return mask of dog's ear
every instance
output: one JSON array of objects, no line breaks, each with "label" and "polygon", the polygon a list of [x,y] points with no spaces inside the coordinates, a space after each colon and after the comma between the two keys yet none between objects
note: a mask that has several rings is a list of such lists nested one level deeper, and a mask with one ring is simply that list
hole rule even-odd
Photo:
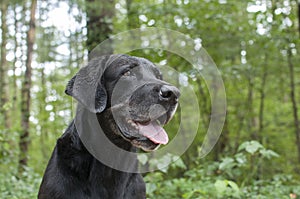
[{"label": "dog's ear", "polygon": [[105,70],[106,66],[106,57],[101,57],[96,59],[89,61],[88,65],[80,69],[78,73],[69,81],[66,87],[65,93],[73,97],[85,107],[90,111],[96,113],[100,113],[106,108],[107,102],[107,94],[105,88],[103,84],[103,74]]}]

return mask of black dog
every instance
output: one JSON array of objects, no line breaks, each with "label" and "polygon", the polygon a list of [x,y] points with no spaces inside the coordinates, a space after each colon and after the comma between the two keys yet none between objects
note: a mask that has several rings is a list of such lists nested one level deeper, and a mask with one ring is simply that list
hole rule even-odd
[{"label": "black dog", "polygon": [[[66,94],[73,96],[86,111],[94,115],[103,132],[90,132],[97,136],[103,133],[113,144],[126,151],[135,152],[138,147],[146,151],[155,150],[159,145],[168,143],[168,136],[161,126],[167,123],[172,117],[176,109],[180,93],[178,89],[164,81],[159,70],[149,61],[145,59],[126,55],[109,55],[91,60],[86,67],[82,68],[69,82],[66,89]],[[145,185],[141,175],[136,172],[128,172],[109,167],[92,155],[88,145],[80,135],[84,136],[91,131],[86,128],[94,125],[89,124],[89,120],[83,121],[79,119],[72,122],[64,134],[58,140],[45,172],[38,195],[39,199],[115,199],[138,199],[146,197]],[[135,157],[130,163],[133,168],[137,168],[137,161]],[[127,157],[120,157],[112,152],[110,156],[116,160]],[[76,124],[85,126],[77,128]]]}]

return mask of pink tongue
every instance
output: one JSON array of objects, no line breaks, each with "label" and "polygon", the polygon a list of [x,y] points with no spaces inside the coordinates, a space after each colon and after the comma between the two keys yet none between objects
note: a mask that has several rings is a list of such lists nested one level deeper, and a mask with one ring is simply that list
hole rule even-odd
[{"label": "pink tongue", "polygon": [[150,124],[146,125],[138,124],[140,131],[141,134],[149,139],[153,142],[157,144],[167,144],[168,142],[168,136],[165,130],[155,122],[151,122]]}]

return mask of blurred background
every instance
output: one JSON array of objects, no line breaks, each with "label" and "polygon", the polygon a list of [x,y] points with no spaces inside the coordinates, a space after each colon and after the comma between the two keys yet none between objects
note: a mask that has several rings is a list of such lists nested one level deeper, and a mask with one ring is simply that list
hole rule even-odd
[{"label": "blurred background", "polygon": [[[225,85],[227,98],[227,115],[221,137],[211,153],[204,158],[199,158],[199,153],[211,116],[210,94],[203,78],[195,72],[187,61],[177,55],[157,49],[148,49],[133,51],[128,54],[145,57],[157,64],[170,66],[180,72],[181,80],[176,81],[179,88],[188,82],[196,93],[201,114],[198,133],[193,143],[180,159],[162,170],[145,174],[148,198],[300,198],[300,58],[299,53],[300,31],[300,2],[296,0],[246,0],[242,1],[228,0],[151,0],[147,1],[135,0],[56,0],[50,1],[38,0],[1,0],[0,75],[0,198],[36,198],[42,175],[56,142],[72,119],[72,99],[64,94],[65,85],[88,58],[88,53],[102,41],[119,32],[144,27],[160,27],[175,30],[187,35],[194,40],[196,44],[205,48],[220,70]],[[171,138],[176,135],[180,111],[166,128]],[[168,161],[175,157],[171,154],[167,154],[159,161]],[[190,106],[191,123],[196,116]],[[186,124],[183,132],[188,132],[191,126]],[[105,48],[106,53],[113,53],[112,48]],[[150,166],[161,162],[150,162]]]}]

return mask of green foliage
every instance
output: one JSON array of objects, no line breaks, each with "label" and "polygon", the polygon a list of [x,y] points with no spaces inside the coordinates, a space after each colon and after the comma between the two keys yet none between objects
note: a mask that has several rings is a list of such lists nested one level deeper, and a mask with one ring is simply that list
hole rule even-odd
[{"label": "green foliage", "polygon": [[[147,156],[144,154],[139,154],[138,157],[139,162],[143,165],[144,165],[149,161],[148,164],[148,168],[151,170],[160,169],[160,171],[166,173],[171,169],[186,169],[186,166],[183,161],[179,156],[168,153],[159,158],[152,158],[149,160],[148,161],[148,156]],[[169,166],[164,166],[167,165]]]},{"label": "green foliage", "polygon": [[235,182],[228,180],[217,180],[214,184],[217,194],[218,198],[227,197],[232,197],[236,198],[240,196],[240,191],[238,186]]},{"label": "green foliage", "polygon": [[268,164],[266,161],[280,156],[277,153],[269,149],[267,149],[257,141],[246,141],[240,145],[238,149],[238,153],[235,154],[231,157],[226,157],[221,159],[218,169],[218,172],[230,179],[233,179],[239,181],[243,184],[248,184],[254,179],[260,178],[260,174],[265,167],[267,170]]},{"label": "green foliage", "polygon": [[[232,156],[225,157],[220,161],[214,162],[210,161],[202,163],[198,163],[197,166],[191,169],[187,170],[180,168],[181,170],[185,170],[182,176],[178,177],[167,175],[171,175],[159,171],[148,174],[145,178],[147,185],[147,190],[148,198],[168,199],[177,198],[197,199],[212,198],[290,198],[290,194],[294,194],[299,195],[300,191],[299,181],[296,181],[292,176],[283,174],[278,174],[268,179],[264,179],[264,180],[256,178],[256,174],[252,172],[253,169],[257,171],[260,166],[259,164],[255,164],[250,167],[251,163],[253,156],[258,155],[256,161],[260,162],[266,159],[273,159],[279,156],[276,153],[264,147],[257,141],[243,142],[239,147],[240,151]],[[251,178],[251,181],[245,182],[243,178]],[[265,153],[260,151],[268,151],[267,156]]]},{"label": "green foliage", "polygon": [[258,141],[248,141],[250,142],[246,142],[242,143],[238,149],[238,151],[240,151],[244,150],[252,155],[256,154],[254,153],[258,153],[264,157],[270,159],[273,157],[279,157],[279,155],[275,152],[274,151],[265,149]]},{"label": "green foliage", "polygon": [[23,199],[36,198],[37,196],[38,188],[41,181],[41,176],[35,173],[31,170],[28,167],[26,171],[19,177],[13,173],[15,172],[11,170],[4,172],[0,172],[0,198],[5,199]]},{"label": "green foliage", "polygon": [[[41,181],[41,177],[40,174],[35,173],[31,168],[27,167],[23,173],[18,173],[16,165],[17,155],[14,150],[13,152],[8,145],[1,145],[0,170],[0,198],[7,199],[21,199],[36,198],[38,190],[39,185]],[[0,133],[4,133],[1,130]],[[14,136],[13,132],[11,135]],[[1,136],[3,134],[0,134],[0,138]]]},{"label": "green foliage", "polygon": [[[222,0],[182,0],[170,1],[152,0],[148,1],[136,0],[127,1],[114,1],[115,6],[106,10],[114,11],[101,19],[107,30],[95,29],[103,32],[116,33],[142,27],[158,27],[169,28],[183,33],[200,42],[215,62],[222,75],[226,89],[227,101],[227,113],[223,133],[213,151],[203,160],[199,160],[198,153],[211,118],[211,107],[210,94],[204,81],[186,60],[174,54],[157,49],[142,49],[127,53],[132,55],[145,57],[157,64],[164,62],[166,66],[171,66],[187,78],[190,85],[194,90],[198,98],[201,115],[199,125],[194,122],[195,114],[192,106],[184,108],[190,112],[187,123],[181,125],[185,132],[189,131],[194,124],[200,127],[192,145],[180,158],[171,154],[167,154],[158,160],[151,160],[148,166],[153,167],[177,160],[168,167],[158,172],[151,173],[146,175],[148,198],[155,198],[295,198],[300,196],[299,175],[300,167],[297,158],[297,150],[294,119],[290,96],[290,74],[287,66],[288,50],[292,51],[291,61],[295,66],[295,100],[299,105],[300,49],[298,13],[298,2],[294,0],[248,0],[244,1]],[[29,1],[14,0],[9,3],[7,21],[8,28],[7,63],[8,71],[3,75],[8,75],[9,100],[1,109],[11,114],[11,128],[5,129],[3,124],[4,114],[0,113],[0,198],[36,198],[38,185],[56,141],[72,119],[72,99],[64,94],[65,85],[83,64],[83,60],[87,58],[86,41],[89,34],[92,45],[97,45],[97,41],[105,39],[104,35],[87,33],[87,9],[96,8],[100,11],[102,7],[109,4],[94,5],[92,1],[86,5],[87,0],[38,1],[37,28],[33,69],[33,80],[30,125],[29,167],[21,177],[15,172],[18,165],[20,122],[20,86],[22,82],[26,57],[26,34],[29,22],[28,9]],[[176,136],[181,115],[179,111],[165,128],[169,135],[170,140]],[[173,84],[180,86],[179,78],[170,75]],[[147,156],[139,155],[140,163],[144,164],[148,161]],[[67,15],[57,17],[61,12],[67,12]]]}]

